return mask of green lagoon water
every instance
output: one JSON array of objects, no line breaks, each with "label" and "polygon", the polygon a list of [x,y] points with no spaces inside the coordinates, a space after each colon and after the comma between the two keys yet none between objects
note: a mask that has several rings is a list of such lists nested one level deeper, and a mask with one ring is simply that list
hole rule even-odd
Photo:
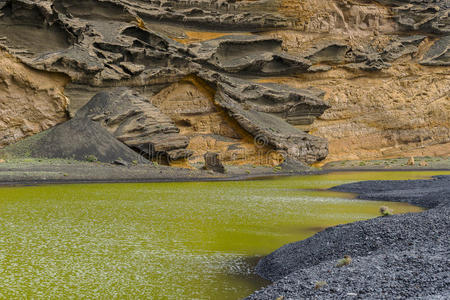
[{"label": "green lagoon water", "polygon": [[354,200],[352,195],[318,190],[353,181],[377,179],[412,179],[450,172],[347,172],[312,176],[279,178],[266,180],[217,182],[153,183],[112,184],[82,184],[0,188],[0,298],[21,298],[182,299],[238,299],[267,284],[252,273],[253,267],[258,257],[265,255],[287,243],[304,239],[328,226],[376,217],[380,206],[387,205],[399,213],[420,211],[419,208],[405,204]]}]

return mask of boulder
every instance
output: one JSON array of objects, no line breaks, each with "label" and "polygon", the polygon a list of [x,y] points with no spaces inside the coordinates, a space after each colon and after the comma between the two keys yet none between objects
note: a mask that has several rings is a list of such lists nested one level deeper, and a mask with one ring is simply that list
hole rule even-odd
[{"label": "boulder", "polygon": [[204,168],[204,169],[209,170],[220,173],[225,173],[225,169],[219,158],[219,154],[217,153],[211,152],[207,152],[204,156],[205,163]]}]

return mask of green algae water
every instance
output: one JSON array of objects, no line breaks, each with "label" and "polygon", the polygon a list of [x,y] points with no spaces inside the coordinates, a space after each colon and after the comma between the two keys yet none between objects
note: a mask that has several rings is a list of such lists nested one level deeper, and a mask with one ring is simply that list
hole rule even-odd
[{"label": "green algae water", "polygon": [[384,179],[415,179],[448,172],[348,172],[309,176],[246,181],[162,183],[102,184],[83,184],[0,188],[0,298],[61,298],[142,299],[238,299],[246,296],[267,283],[252,273],[258,257],[265,255],[287,243],[304,239],[328,226],[376,217],[380,206],[387,205],[397,213],[418,212],[420,208],[405,204],[355,200],[352,195],[321,190],[337,185],[361,180]]}]

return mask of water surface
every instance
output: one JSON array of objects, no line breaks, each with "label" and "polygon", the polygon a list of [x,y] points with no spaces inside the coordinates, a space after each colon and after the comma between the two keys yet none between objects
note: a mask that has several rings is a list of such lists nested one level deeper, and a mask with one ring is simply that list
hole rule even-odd
[{"label": "water surface", "polygon": [[257,277],[252,270],[257,257],[265,255],[287,243],[304,239],[328,226],[376,217],[380,206],[387,205],[399,213],[420,211],[419,208],[405,204],[354,200],[353,195],[319,190],[354,181],[377,179],[413,179],[444,172],[348,172],[309,176],[234,182],[143,183],[125,184],[87,184],[0,188],[0,298],[122,298],[191,299],[239,299],[267,283]]}]

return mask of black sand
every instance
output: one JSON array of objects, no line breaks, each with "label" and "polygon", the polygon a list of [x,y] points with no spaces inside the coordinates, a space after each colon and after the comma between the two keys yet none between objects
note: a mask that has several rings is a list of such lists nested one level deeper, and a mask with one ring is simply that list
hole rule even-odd
[{"label": "black sand", "polygon": [[[400,299],[410,298],[449,299],[450,295],[450,176],[438,176],[428,180],[390,181],[368,181],[338,186],[331,190],[358,193],[358,198],[406,202],[428,208],[425,212],[382,217],[329,228],[306,240],[286,245],[261,260],[257,267],[257,271],[261,276],[274,282],[272,285],[254,293],[248,299],[282,299]],[[352,261],[348,266],[336,267],[337,261],[345,255],[351,255]]]}]

